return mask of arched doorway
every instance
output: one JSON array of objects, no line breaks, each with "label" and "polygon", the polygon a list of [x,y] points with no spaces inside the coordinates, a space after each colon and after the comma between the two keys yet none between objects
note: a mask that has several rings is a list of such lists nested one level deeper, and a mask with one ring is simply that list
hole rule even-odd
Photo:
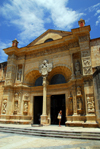
[{"label": "arched doorway", "polygon": [[[51,98],[51,124],[58,124],[58,118],[57,120],[58,113],[61,109],[62,111],[62,117],[61,124],[64,125],[65,123],[65,95],[63,94],[59,95],[52,95]],[[50,82],[50,84],[61,84],[66,83],[65,77],[61,74],[57,74],[53,76]]]},{"label": "arched doorway", "polygon": [[61,125],[65,125],[65,119],[66,121],[65,112],[65,95],[63,94],[61,95],[52,95],[51,98],[51,124],[57,125],[58,123],[58,118],[57,120],[58,113],[61,109],[62,111],[62,116]]}]

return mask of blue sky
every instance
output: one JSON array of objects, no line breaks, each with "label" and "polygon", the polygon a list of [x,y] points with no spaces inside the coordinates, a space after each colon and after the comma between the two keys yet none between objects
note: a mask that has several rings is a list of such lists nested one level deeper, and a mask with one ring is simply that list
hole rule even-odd
[{"label": "blue sky", "polygon": [[18,48],[19,47],[23,47],[27,45],[39,36],[44,32],[49,29],[61,30],[66,31],[70,31],[74,28],[78,28],[78,22],[81,18],[85,20],[86,24],[91,26],[91,30],[90,35],[91,39],[100,37],[100,0],[0,0],[0,63],[6,61],[7,61],[7,56],[4,52],[3,49],[11,46],[13,41],[16,37],[19,42]]}]

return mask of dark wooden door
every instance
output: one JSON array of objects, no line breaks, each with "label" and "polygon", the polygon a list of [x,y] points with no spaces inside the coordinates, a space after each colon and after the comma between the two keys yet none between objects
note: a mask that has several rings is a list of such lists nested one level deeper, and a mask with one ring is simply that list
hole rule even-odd
[{"label": "dark wooden door", "polygon": [[40,124],[40,117],[42,114],[42,108],[43,100],[43,96],[35,96],[34,99],[34,124]]},{"label": "dark wooden door", "polygon": [[65,95],[64,94],[62,95],[52,95],[51,98],[51,124],[58,124],[58,118],[57,120],[58,113],[61,109],[62,111],[62,117],[61,124],[64,125],[65,125]]}]

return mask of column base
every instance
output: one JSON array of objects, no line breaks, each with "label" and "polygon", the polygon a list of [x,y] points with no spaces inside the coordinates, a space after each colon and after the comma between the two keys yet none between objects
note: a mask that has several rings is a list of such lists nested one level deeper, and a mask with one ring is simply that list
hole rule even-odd
[{"label": "column base", "polygon": [[46,115],[41,115],[41,125],[47,125],[48,123],[48,116]]},{"label": "column base", "polygon": [[80,116],[76,113],[74,113],[73,116]]},{"label": "column base", "polygon": [[86,123],[98,123],[96,122],[96,118],[95,114],[87,114],[86,117]]}]

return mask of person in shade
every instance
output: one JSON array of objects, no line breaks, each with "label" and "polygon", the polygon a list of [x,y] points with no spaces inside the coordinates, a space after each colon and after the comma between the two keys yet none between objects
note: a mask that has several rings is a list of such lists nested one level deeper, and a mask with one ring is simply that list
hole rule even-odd
[{"label": "person in shade", "polygon": [[60,110],[58,114],[59,123],[59,127],[61,127],[61,123],[62,115],[62,110]]}]

